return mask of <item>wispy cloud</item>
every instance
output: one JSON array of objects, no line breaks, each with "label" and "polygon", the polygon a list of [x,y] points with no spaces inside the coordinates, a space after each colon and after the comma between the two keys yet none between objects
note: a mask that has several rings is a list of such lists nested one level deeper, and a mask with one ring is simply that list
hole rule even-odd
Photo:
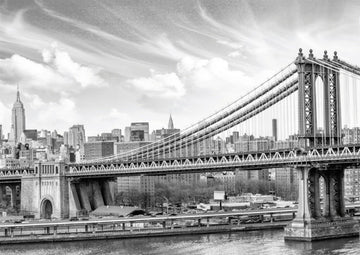
[{"label": "wispy cloud", "polygon": [[56,126],[61,129],[66,129],[73,124],[78,122],[80,116],[79,115],[77,110],[76,105],[73,99],[62,96],[56,101],[44,101],[42,98],[35,94],[31,94],[25,93],[25,97],[29,103],[30,109],[38,113],[35,115],[27,115],[27,118],[33,123],[37,123],[37,126],[31,128],[49,129],[52,127]]},{"label": "wispy cloud", "polygon": [[[145,111],[147,120],[162,126],[156,119],[166,119],[170,110],[180,121],[176,123],[182,128],[238,97],[253,85],[261,82],[294,59],[299,47],[314,49],[316,56],[321,57],[324,49],[329,51],[338,50],[340,57],[355,63],[360,59],[359,44],[359,4],[349,1],[345,2],[320,0],[315,6],[291,0],[276,6],[260,0],[245,1],[159,1],[155,0],[146,5],[138,1],[109,0],[105,1],[91,1],[85,0],[67,1],[66,5],[53,1],[30,0],[26,1],[0,1],[0,94],[1,120],[7,128],[16,83],[20,82],[30,126],[37,128],[43,120],[38,118],[39,106],[57,111],[63,107],[70,116],[71,121],[87,124],[89,134],[103,131],[104,126],[127,125],[132,120],[143,120]],[[68,123],[44,113],[49,119],[47,128],[64,128],[58,123]],[[336,10],[336,20],[333,15],[330,10]],[[55,40],[59,46],[50,47]]]},{"label": "wispy cloud", "polygon": [[163,100],[164,105],[169,104],[168,99],[172,99],[174,104],[175,102],[183,97],[188,96],[189,91],[200,90],[206,90],[207,92],[223,90],[227,91],[232,90],[231,86],[235,85],[242,85],[242,90],[245,90],[249,88],[253,82],[250,78],[246,76],[243,72],[231,69],[227,61],[221,58],[205,59],[201,59],[189,57],[184,57],[176,64],[176,72],[166,73],[158,73],[152,70],[150,77],[144,77],[128,80],[128,83],[134,87],[141,95],[144,103],[148,104],[148,107],[157,107],[162,102],[158,100]]},{"label": "wispy cloud", "polygon": [[0,59],[0,80],[5,83],[24,84],[24,87],[31,89],[31,88],[47,90],[57,92],[73,92],[77,91],[81,88],[89,87],[93,86],[98,87],[102,87],[107,85],[105,81],[99,76],[99,70],[84,66],[74,62],[68,53],[57,48],[56,44],[52,44],[51,49],[44,49],[42,53],[43,61],[39,63],[15,54],[9,58],[4,59]]},{"label": "wispy cloud", "polygon": [[134,86],[137,90],[146,95],[154,98],[172,98],[176,99],[185,95],[185,86],[179,78],[176,73],[171,73],[159,74],[152,71],[151,76],[146,78],[144,77],[128,80],[128,84],[129,83]]}]

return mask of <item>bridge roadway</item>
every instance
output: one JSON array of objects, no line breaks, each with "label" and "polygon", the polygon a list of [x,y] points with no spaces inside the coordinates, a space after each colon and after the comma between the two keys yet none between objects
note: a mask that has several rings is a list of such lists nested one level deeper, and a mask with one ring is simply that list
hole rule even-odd
[{"label": "bridge roadway", "polygon": [[21,180],[22,176],[34,174],[34,169],[29,167],[24,167],[22,168],[6,168],[0,169],[0,181],[2,184],[6,184],[17,183],[21,182]]},{"label": "bridge roadway", "polygon": [[[70,163],[64,175],[70,178],[101,178],[123,176],[142,175],[178,174],[185,173],[208,172],[217,172],[237,169],[252,170],[301,166],[320,166],[342,165],[343,167],[360,166],[360,144],[352,144],[352,145],[328,147],[314,147],[307,150],[301,149],[289,149],[262,151],[257,152],[205,155],[190,157],[155,159],[136,161],[122,161],[118,160],[93,162],[75,163]],[[6,169],[0,169],[0,183],[7,183],[20,182],[23,175],[34,175],[34,168],[10,168]]]},{"label": "bridge roadway", "polygon": [[260,152],[236,153],[217,155],[202,155],[194,157],[189,157],[141,160],[142,161],[110,161],[86,163],[70,164],[69,169],[65,174],[68,177],[75,177],[97,178],[102,177],[140,175],[175,174],[201,172],[214,172],[238,169],[251,170],[257,170],[275,168],[302,166],[322,166],[341,165],[345,167],[360,165],[360,144],[353,145],[326,147],[319,147],[309,148],[306,152],[302,149],[294,149],[272,150]]}]

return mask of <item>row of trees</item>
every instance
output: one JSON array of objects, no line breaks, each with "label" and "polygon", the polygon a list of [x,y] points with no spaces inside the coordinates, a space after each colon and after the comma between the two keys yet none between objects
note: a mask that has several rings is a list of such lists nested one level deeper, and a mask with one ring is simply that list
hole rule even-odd
[{"label": "row of trees", "polygon": [[265,194],[263,195],[271,194],[280,197],[284,200],[293,200],[293,201],[298,199],[298,185],[290,185],[287,183],[282,183],[273,181],[259,180],[238,180],[235,185],[235,194],[251,193],[256,194]]},{"label": "row of trees", "polygon": [[115,202],[117,205],[138,206],[144,208],[155,207],[163,204],[164,203],[172,204],[195,203],[207,203],[213,196],[214,190],[223,190],[221,183],[216,183],[210,186],[203,183],[193,184],[182,183],[172,182],[166,183],[159,183],[155,184],[155,191],[153,195],[148,192],[142,192],[136,189],[129,190],[128,192],[121,192],[117,194],[115,198]]},{"label": "row of trees", "polygon": [[[198,183],[194,184],[171,182],[155,184],[155,192],[151,194],[147,192],[142,192],[136,189],[131,190],[127,192],[122,192],[117,194],[115,201],[117,205],[136,206],[143,208],[148,208],[162,205],[164,203],[176,205],[177,204],[187,204],[208,203],[213,196],[215,190],[224,190],[224,184],[218,181],[216,182],[212,182],[210,186],[205,183]],[[298,195],[297,187],[293,185],[279,184],[275,185],[275,183],[271,181],[259,180],[249,180],[245,181],[239,180],[235,182],[235,189],[228,192],[228,195],[234,196],[244,194],[242,193],[265,194],[272,194],[280,197],[285,200],[296,200]]]}]

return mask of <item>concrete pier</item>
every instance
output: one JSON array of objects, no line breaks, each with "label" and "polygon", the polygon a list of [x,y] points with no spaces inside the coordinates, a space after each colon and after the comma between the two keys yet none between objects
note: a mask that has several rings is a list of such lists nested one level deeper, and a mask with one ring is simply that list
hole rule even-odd
[{"label": "concrete pier", "polygon": [[[325,239],[354,236],[359,236],[359,223],[351,217],[345,214],[344,193],[344,185],[343,183],[344,169],[337,167],[328,168],[323,170],[307,167],[298,167],[299,187],[299,200],[297,216],[285,229],[285,240],[310,241]],[[324,177],[325,187],[325,202],[322,209],[320,201],[320,185],[319,181],[320,177]]]},{"label": "concrete pier", "polygon": [[88,211],[91,211],[91,207],[89,198],[87,188],[86,183],[83,182],[79,184],[80,195],[80,199],[82,207]]},{"label": "concrete pier", "polygon": [[99,207],[104,205],[104,201],[102,196],[101,189],[99,183],[100,182],[95,181],[93,182],[92,183],[93,195],[93,199],[94,209],[95,209]]}]

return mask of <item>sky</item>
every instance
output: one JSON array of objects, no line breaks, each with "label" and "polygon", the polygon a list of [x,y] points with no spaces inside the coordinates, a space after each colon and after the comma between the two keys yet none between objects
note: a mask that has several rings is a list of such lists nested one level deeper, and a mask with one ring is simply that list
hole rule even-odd
[{"label": "sky", "polygon": [[26,110],[26,128],[56,130],[61,133],[74,124],[84,124],[87,136],[129,126],[131,122],[149,121],[151,130],[166,127],[169,115],[173,116],[175,127],[183,129],[211,114],[240,97],[295,59],[299,48],[303,48],[305,52],[312,48],[316,57],[322,57],[324,50],[337,51],[339,58],[360,66],[360,1],[255,0],[247,1],[189,0],[185,1],[171,0],[98,0],[0,0],[0,121],[6,133],[10,131],[11,119],[11,109],[16,97],[16,86],[20,87],[21,97]]}]

